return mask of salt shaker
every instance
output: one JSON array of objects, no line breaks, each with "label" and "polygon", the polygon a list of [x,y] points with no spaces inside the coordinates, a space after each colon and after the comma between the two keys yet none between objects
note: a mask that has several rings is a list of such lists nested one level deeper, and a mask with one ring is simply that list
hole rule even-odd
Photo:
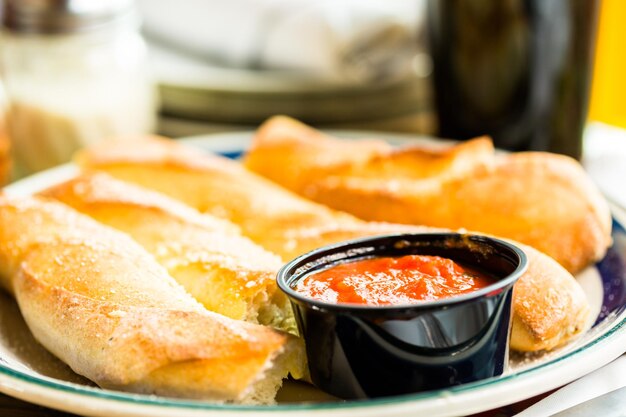
[{"label": "salt shaker", "polygon": [[75,150],[97,141],[118,137],[130,137],[154,130],[156,115],[156,90],[148,75],[147,48],[139,32],[138,18],[132,0],[4,0],[2,41],[0,45],[0,64],[9,100],[8,117],[8,128],[17,163],[23,174],[41,170],[69,160]]}]

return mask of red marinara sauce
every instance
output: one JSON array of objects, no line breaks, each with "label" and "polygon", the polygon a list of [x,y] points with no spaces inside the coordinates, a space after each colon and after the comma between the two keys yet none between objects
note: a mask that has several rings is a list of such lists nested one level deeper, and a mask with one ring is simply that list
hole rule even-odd
[{"label": "red marinara sauce", "polygon": [[415,255],[407,255],[400,257],[383,257],[359,260],[335,265],[323,270],[310,274],[299,281],[293,289],[299,293],[310,298],[331,303],[346,303],[376,306],[385,305],[405,304],[451,297],[471,292],[494,283],[492,278],[475,270],[462,266],[450,259],[437,256]]}]

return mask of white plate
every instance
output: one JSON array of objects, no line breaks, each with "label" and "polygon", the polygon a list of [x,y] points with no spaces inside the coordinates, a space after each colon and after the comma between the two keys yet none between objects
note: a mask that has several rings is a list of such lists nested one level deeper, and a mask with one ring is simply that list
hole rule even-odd
[{"label": "white plate", "polygon": [[[503,376],[447,389],[383,399],[347,402],[304,402],[271,406],[251,406],[217,405],[204,402],[181,400],[155,396],[138,395],[100,389],[74,373],[35,342],[20,315],[16,305],[6,295],[0,295],[0,391],[24,400],[54,408],[90,416],[243,416],[247,417],[275,415],[304,416],[414,416],[418,414],[434,417],[469,414],[491,409],[525,399],[561,386],[598,368],[626,352],[626,233],[623,213],[615,208],[614,245],[605,258],[595,266],[587,269],[578,278],[590,300],[594,311],[590,330],[580,339],[554,352],[534,357],[516,357],[511,360],[510,370]],[[77,169],[69,164],[14,183],[4,190],[10,195],[29,194],[75,175]],[[220,134],[189,139],[190,144],[232,156],[239,154],[249,144],[251,133]],[[313,399],[319,396],[316,392],[303,386],[289,385],[282,397]],[[345,136],[367,136],[367,134],[350,133]],[[395,135],[393,142],[407,138]]]}]

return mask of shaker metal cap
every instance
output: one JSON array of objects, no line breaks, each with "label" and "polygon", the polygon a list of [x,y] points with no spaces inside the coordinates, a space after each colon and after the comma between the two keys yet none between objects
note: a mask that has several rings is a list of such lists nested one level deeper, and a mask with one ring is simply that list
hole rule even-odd
[{"label": "shaker metal cap", "polygon": [[36,33],[67,33],[95,29],[132,14],[134,10],[134,0],[3,0],[2,21],[3,26],[15,32]]}]

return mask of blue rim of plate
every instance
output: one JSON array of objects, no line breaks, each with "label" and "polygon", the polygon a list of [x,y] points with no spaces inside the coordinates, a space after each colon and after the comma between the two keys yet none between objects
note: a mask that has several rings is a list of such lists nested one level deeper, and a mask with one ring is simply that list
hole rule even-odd
[{"label": "blue rim of plate", "polygon": [[[204,402],[113,391],[66,382],[43,376],[37,376],[16,370],[0,357],[0,373],[26,382],[61,391],[101,399],[150,406],[161,406],[171,408],[181,408],[193,410],[234,411],[272,411],[279,412],[315,410],[347,409],[351,408],[401,404],[432,398],[445,394],[456,394],[468,392],[492,385],[510,381],[519,377],[534,373],[576,356],[622,331],[626,331],[626,267],[626,226],[613,216],[613,227],[612,232],[613,244],[603,259],[596,264],[603,287],[603,299],[600,313],[592,329],[602,323],[610,316],[620,320],[604,333],[575,349],[561,356],[521,371],[445,389],[391,397],[363,400],[315,403],[264,405],[249,405],[217,404]],[[235,159],[242,155],[242,151],[218,152],[224,156]]]},{"label": "blue rim of plate", "polygon": [[[614,311],[617,315],[626,310],[626,263],[624,259],[626,256],[626,247],[620,247],[624,244],[616,238],[616,234],[626,234],[624,226],[615,219],[613,219],[613,229],[612,233],[614,244],[607,252],[605,256],[596,266],[600,274],[603,286],[604,296],[600,313],[594,325],[598,324]],[[624,324],[625,318],[621,323]]]}]

